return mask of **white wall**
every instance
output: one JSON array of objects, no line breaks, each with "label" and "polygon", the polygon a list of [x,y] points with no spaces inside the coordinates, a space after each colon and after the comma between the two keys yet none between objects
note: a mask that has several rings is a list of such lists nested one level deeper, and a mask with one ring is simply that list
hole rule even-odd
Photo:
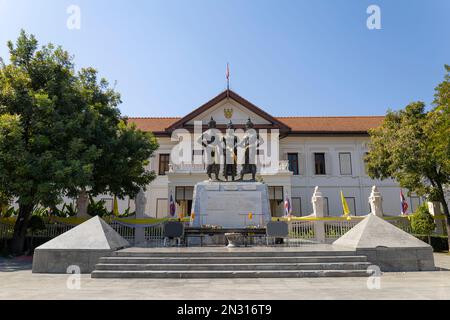
[{"label": "white wall", "polygon": [[[399,199],[400,189],[397,183],[391,180],[380,181],[370,179],[365,172],[363,158],[367,150],[368,137],[334,137],[330,136],[322,137],[305,137],[297,136],[283,138],[280,143],[280,155],[283,159],[287,159],[287,153],[299,153],[299,171],[300,175],[292,177],[292,197],[301,197],[302,214],[306,215],[312,212],[311,196],[315,187],[319,185],[324,195],[328,199],[330,215],[337,216],[342,214],[340,191],[342,190],[345,197],[355,197],[356,214],[361,216],[370,212],[368,200],[372,185],[377,185],[384,196],[383,210],[389,214],[399,214]],[[351,153],[352,175],[340,175],[339,152],[347,152]],[[326,175],[320,176],[314,174],[314,152],[323,152],[326,156]]]},{"label": "white wall", "polygon": [[[316,186],[320,187],[324,195],[328,200],[330,215],[338,216],[342,214],[342,208],[340,196],[340,189],[344,192],[345,197],[355,197],[356,215],[363,215],[370,212],[368,198],[373,184],[378,187],[384,199],[383,206],[384,213],[390,215],[398,215],[400,211],[400,202],[399,197],[400,189],[397,183],[389,179],[382,181],[370,179],[365,172],[363,158],[367,149],[368,137],[334,137],[330,136],[322,137],[312,137],[292,136],[281,139],[280,144],[280,160],[287,160],[287,153],[299,153],[299,176],[283,175],[267,176],[262,178],[271,186],[283,186],[286,193],[295,198],[301,198],[302,216],[312,213],[311,199],[313,191]],[[156,217],[158,199],[165,199],[167,207],[170,191],[174,192],[175,186],[194,186],[196,182],[207,180],[206,174],[196,174],[192,175],[180,174],[172,174],[169,176],[159,176],[148,186],[146,194],[147,198],[146,216],[151,217]],[[153,170],[158,173],[159,153],[169,153],[175,144],[168,138],[159,138],[160,147],[154,157],[150,159],[149,170]],[[323,152],[327,155],[326,160],[327,172],[326,176],[318,176],[314,174],[313,152]],[[344,176],[340,174],[339,165],[339,152],[350,152],[352,163],[352,175]],[[122,214],[128,207],[134,210],[134,200],[127,199],[119,200],[119,210]],[[407,190],[403,191],[411,208],[411,200],[407,195]],[[112,196],[105,195],[96,198],[112,198]],[[68,202],[74,201],[72,199],[64,199]],[[172,186],[169,190],[169,178]]]}]

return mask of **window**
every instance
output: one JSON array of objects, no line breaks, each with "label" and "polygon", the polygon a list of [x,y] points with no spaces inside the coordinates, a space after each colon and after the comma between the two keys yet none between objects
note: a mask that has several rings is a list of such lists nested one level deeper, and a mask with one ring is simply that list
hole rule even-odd
[{"label": "window", "polygon": [[283,187],[273,186],[275,187],[269,187],[269,199],[271,200],[284,201],[283,194]]},{"label": "window", "polygon": [[193,200],[193,195],[194,187],[176,187],[176,190],[175,201],[180,201],[187,200],[185,201]]},{"label": "window", "polygon": [[297,216],[302,216],[301,199],[300,197],[295,198],[294,196],[292,199],[292,215]]},{"label": "window", "polygon": [[324,175],[326,174],[325,163],[325,153],[316,153],[314,154],[315,166],[315,174],[318,175]]},{"label": "window", "polygon": [[351,157],[351,153],[347,152],[348,153],[339,153],[340,173],[342,175],[352,175],[352,168]]},{"label": "window", "polygon": [[169,172],[169,168],[170,154],[160,154],[159,157],[159,175],[165,175],[168,170]]},{"label": "window", "polygon": [[293,172],[294,175],[299,175],[299,166],[298,157],[298,153],[288,153],[289,169],[289,171]]},{"label": "window", "polygon": [[357,215],[356,212],[356,202],[354,197],[345,197],[345,199],[348,205],[348,207],[350,211],[350,215]]}]

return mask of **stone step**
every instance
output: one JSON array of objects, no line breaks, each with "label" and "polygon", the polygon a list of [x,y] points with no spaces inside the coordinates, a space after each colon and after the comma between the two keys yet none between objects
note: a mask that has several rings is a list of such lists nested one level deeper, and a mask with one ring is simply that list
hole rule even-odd
[{"label": "stone step", "polygon": [[248,271],[271,270],[275,270],[279,271],[284,270],[366,270],[371,264],[367,262],[338,262],[334,263],[281,263],[244,264],[240,263],[234,264],[96,264],[96,270],[119,271],[233,271]]},{"label": "stone step", "polygon": [[181,257],[299,257],[322,256],[354,256],[356,251],[278,251],[231,251],[182,251],[178,252],[170,251],[164,251],[150,252],[144,251],[140,252],[126,251],[120,251],[114,252],[112,256],[117,257],[150,257],[148,258],[157,257],[174,257],[172,256]]},{"label": "stone step", "polygon": [[281,271],[277,270],[253,271],[116,271],[96,270],[91,275],[92,278],[167,278],[176,279],[199,278],[203,279],[210,278],[298,278],[321,277],[366,277],[370,275],[366,270],[294,270],[287,270]]},{"label": "stone step", "polygon": [[140,257],[104,257],[99,260],[99,264],[234,264],[239,263],[243,264],[276,263],[318,263],[341,262],[367,262],[367,256],[355,256],[321,256],[299,257],[220,257]]}]

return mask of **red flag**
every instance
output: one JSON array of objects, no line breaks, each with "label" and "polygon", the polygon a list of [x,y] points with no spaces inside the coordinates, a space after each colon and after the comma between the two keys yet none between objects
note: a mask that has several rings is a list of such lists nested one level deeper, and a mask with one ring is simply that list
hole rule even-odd
[{"label": "red flag", "polygon": [[170,212],[170,216],[173,217],[175,216],[176,212],[176,206],[174,201],[173,198],[172,194],[171,193],[169,207]]},{"label": "red flag", "polygon": [[401,211],[402,215],[406,215],[407,213],[407,211],[409,207],[407,202],[402,191],[400,193],[401,207]]},{"label": "red flag", "polygon": [[285,212],[286,216],[290,216],[292,212],[292,209],[290,201],[288,197],[286,197],[284,205]]}]

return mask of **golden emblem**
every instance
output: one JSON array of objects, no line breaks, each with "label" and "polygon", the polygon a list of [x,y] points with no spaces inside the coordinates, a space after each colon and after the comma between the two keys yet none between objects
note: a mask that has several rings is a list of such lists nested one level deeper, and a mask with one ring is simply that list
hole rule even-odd
[{"label": "golden emblem", "polygon": [[233,109],[231,108],[227,109],[224,109],[224,115],[226,118],[227,119],[231,119],[233,115]]}]

